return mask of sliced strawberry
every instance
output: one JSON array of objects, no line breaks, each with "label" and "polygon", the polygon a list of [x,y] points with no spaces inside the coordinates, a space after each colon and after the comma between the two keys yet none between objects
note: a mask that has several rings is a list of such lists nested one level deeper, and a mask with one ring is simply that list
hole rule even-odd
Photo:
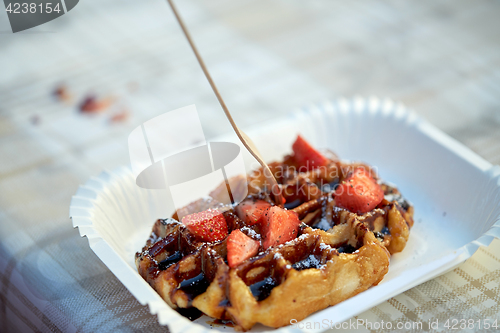
[{"label": "sliced strawberry", "polygon": [[328,159],[314,148],[299,134],[296,140],[293,144],[292,147],[294,154],[294,158],[298,168],[302,169],[306,168],[308,171],[321,166],[325,166],[328,162]]},{"label": "sliced strawberry", "polygon": [[384,192],[380,186],[370,174],[370,173],[363,168],[358,168],[339,185],[334,193],[337,205],[350,211],[359,214],[363,214],[375,208],[384,198]]},{"label": "sliced strawberry", "polygon": [[277,206],[272,206],[265,211],[261,221],[261,227],[263,239],[263,247],[266,249],[270,247],[285,243],[297,237],[300,223],[298,216],[295,212],[286,210]]},{"label": "sliced strawberry", "polygon": [[252,257],[257,254],[260,246],[260,242],[251,238],[243,233],[238,229],[232,231],[227,240],[227,257],[228,263],[231,268],[236,267],[244,261]]},{"label": "sliced strawberry", "polygon": [[271,204],[263,200],[256,200],[248,199],[243,201],[236,206],[236,212],[239,218],[243,220],[247,225],[253,225],[259,222],[260,217],[261,217],[265,210],[271,206]]},{"label": "sliced strawberry", "polygon": [[228,232],[226,220],[220,211],[216,209],[208,209],[208,210],[184,216],[182,222],[192,234],[193,234],[200,240],[210,242],[223,240],[227,236]]}]

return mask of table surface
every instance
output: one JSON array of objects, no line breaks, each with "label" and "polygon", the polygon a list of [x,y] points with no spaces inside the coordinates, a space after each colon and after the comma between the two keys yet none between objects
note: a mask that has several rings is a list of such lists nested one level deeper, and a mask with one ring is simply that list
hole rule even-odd
[{"label": "table surface", "polygon": [[[11,34],[5,12],[0,13],[0,302],[0,331],[5,332],[98,332],[121,331],[162,332],[167,330],[123,286],[89,248],[86,239],[80,237],[68,218],[69,202],[77,187],[91,176],[129,163],[127,137],[131,130],[146,120],[170,110],[194,103],[198,107],[206,138],[231,130],[228,123],[172,15],[164,1],[101,0],[80,2],[71,12],[51,22],[24,32]],[[245,128],[283,116],[297,107],[341,96],[381,96],[404,103],[418,114],[492,163],[500,164],[500,5],[497,1],[443,1],[421,2],[379,1],[232,1],[228,0],[204,1],[185,0],[178,5],[236,122]],[[423,329],[428,329],[428,320],[465,319],[498,319],[500,312],[500,241],[495,240],[455,270],[412,289],[355,317],[369,321],[400,323],[424,321]],[[78,107],[86,97],[93,95],[101,102],[112,101],[108,108],[97,114],[82,114]],[[55,98],[53,92],[60,84],[66,87],[70,97],[63,102]],[[353,331],[382,331],[365,325]]]}]

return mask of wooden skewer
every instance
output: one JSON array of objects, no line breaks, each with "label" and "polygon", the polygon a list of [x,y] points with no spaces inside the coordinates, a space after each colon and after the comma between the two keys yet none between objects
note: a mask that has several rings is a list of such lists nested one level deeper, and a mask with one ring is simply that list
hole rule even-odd
[{"label": "wooden skewer", "polygon": [[280,206],[283,206],[284,201],[277,182],[268,165],[264,161],[251,139],[242,131],[238,128],[233,119],[209,72],[190,35],[172,0],[167,0],[180,26],[192,49],[208,81],[233,129],[244,146],[261,165],[264,171],[264,174],[267,180],[271,185],[271,193],[274,198],[275,203]]}]

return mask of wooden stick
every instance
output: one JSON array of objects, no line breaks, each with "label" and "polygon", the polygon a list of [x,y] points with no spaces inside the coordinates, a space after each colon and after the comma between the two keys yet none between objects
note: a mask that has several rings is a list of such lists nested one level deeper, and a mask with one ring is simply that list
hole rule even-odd
[{"label": "wooden stick", "polygon": [[[269,167],[264,161],[258,152],[255,146],[248,136],[247,136],[238,128],[233,119],[209,72],[190,35],[172,0],[167,0],[180,26],[192,49],[203,71],[225,114],[238,137],[245,147],[260,164],[263,168],[265,176],[268,181],[271,185],[271,192],[274,197],[274,200],[277,205],[282,206],[284,201],[279,188],[278,184]],[[274,193],[276,189],[277,193]]]}]

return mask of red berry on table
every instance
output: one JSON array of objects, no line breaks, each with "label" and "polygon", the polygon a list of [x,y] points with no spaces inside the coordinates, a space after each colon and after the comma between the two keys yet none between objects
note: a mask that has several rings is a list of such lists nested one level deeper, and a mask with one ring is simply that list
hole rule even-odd
[{"label": "red berry on table", "polygon": [[265,211],[261,219],[261,226],[263,241],[263,247],[266,249],[272,246],[280,245],[297,237],[299,229],[300,221],[297,214],[295,212],[286,210],[277,206],[272,206]]},{"label": "red berry on table", "polygon": [[334,192],[336,203],[339,207],[347,209],[354,213],[363,214],[372,210],[383,200],[384,196],[383,190],[370,173],[363,168],[356,168],[354,172],[345,179],[337,188]]},{"label": "red berry on table", "polygon": [[210,242],[223,240],[227,236],[228,232],[226,220],[220,211],[216,209],[208,209],[208,210],[188,215],[182,218],[182,222],[192,234],[193,234],[200,240]]},{"label": "red berry on table", "polygon": [[299,170],[304,170],[304,167],[308,171],[319,167],[327,165],[329,160],[322,154],[314,148],[299,134],[292,146],[292,149],[294,153],[294,158],[296,163]]},{"label": "red berry on table", "polygon": [[238,229],[232,231],[227,240],[227,258],[229,267],[233,268],[237,266],[246,260],[256,255],[258,252],[260,246],[260,242],[251,238],[243,233]]},{"label": "red berry on table", "polygon": [[253,225],[258,223],[262,215],[267,208],[271,207],[271,204],[266,201],[262,200],[256,200],[248,199],[243,201],[236,206],[236,212],[239,218],[243,220],[247,225]]}]

